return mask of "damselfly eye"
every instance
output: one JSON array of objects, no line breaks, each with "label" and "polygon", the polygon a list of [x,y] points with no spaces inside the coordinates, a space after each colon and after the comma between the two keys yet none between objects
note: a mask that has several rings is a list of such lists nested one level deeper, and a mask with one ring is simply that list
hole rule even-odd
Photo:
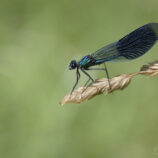
[{"label": "damselfly eye", "polygon": [[75,69],[77,66],[77,62],[74,60],[73,59],[70,63],[69,68],[69,70]]}]

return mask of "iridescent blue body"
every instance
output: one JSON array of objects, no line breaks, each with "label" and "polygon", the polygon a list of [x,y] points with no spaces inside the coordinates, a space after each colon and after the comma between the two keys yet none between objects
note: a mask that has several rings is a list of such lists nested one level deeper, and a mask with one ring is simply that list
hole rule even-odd
[{"label": "iridescent blue body", "polygon": [[149,23],[135,30],[118,41],[108,45],[101,48],[95,52],[82,58],[79,62],[74,61],[76,60],[71,61],[70,66],[69,64],[69,69],[73,69],[77,68],[77,81],[73,89],[74,89],[77,84],[80,77],[79,68],[83,72],[92,80],[93,80],[85,70],[90,70],[90,67],[93,66],[101,64],[109,61],[113,61],[130,60],[135,59],[143,55],[149,50],[151,49],[158,39],[158,23]]}]

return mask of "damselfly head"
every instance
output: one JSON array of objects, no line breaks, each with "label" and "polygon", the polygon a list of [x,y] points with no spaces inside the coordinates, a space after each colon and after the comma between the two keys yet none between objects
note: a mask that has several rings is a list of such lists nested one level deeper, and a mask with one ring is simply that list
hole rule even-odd
[{"label": "damselfly head", "polygon": [[76,60],[72,60],[69,65],[69,70],[75,69],[78,65],[77,64]]}]

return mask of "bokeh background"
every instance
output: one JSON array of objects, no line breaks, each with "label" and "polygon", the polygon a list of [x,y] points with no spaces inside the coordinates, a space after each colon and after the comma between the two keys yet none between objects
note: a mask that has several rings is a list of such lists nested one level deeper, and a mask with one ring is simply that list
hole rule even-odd
[{"label": "bokeh background", "polygon": [[[70,92],[74,83],[76,78],[75,71],[68,71],[69,62],[73,59],[77,60],[105,45],[118,40],[127,34],[140,26],[150,22],[158,22],[158,0],[94,0],[44,0],[1,0],[0,3],[0,158],[67,158],[134,158],[158,158],[158,77],[151,78],[144,76],[139,76],[134,78],[129,86],[124,91],[117,91],[110,95],[101,95],[81,104],[69,104],[62,107],[58,103],[66,93]],[[137,72],[142,65],[153,61],[158,60],[158,44],[151,49],[149,53],[138,59],[130,62],[114,63],[106,63],[111,77],[124,73]],[[106,75],[102,72],[89,72],[95,79]],[[80,81],[80,85],[84,84],[87,78],[83,75]]]}]

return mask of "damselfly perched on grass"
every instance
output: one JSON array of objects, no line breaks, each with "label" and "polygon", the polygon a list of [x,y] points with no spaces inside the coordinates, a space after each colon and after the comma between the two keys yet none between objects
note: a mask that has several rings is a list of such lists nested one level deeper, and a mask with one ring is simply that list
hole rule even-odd
[{"label": "damselfly perched on grass", "polygon": [[[73,86],[72,93],[73,91],[77,85],[80,78],[80,70],[89,78],[86,84],[91,80],[92,82],[94,81],[92,77],[86,72],[89,70],[104,70],[106,73],[108,79],[110,78],[109,77],[107,69],[104,62],[113,61],[130,60],[135,59],[145,54],[148,50],[152,48],[152,47],[156,42],[158,38],[158,23],[149,23],[135,30],[118,41],[103,47],[91,54],[84,57],[78,62],[75,60],[70,61],[69,70],[76,69],[76,77],[77,77],[75,85]],[[93,66],[102,64],[104,63],[105,68],[90,68]],[[109,84],[110,86],[110,81]]]}]

